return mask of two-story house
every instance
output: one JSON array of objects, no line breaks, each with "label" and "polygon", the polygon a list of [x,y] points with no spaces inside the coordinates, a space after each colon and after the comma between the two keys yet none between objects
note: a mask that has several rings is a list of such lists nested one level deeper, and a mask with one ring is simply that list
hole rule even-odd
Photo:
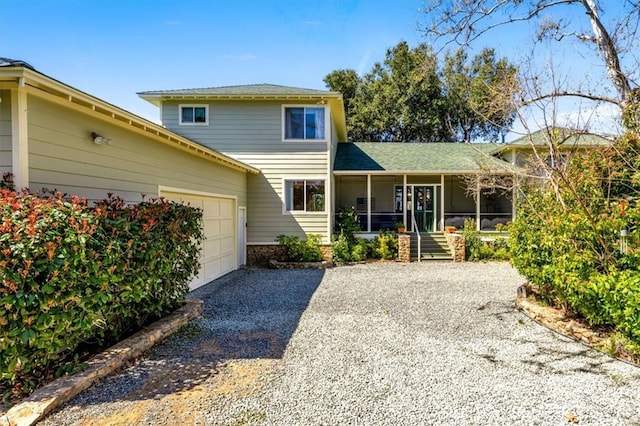
[{"label": "two-story house", "polygon": [[[337,213],[343,209],[357,209],[363,235],[373,235],[402,221],[410,233],[438,233],[451,224],[459,228],[467,217],[475,220],[479,229],[491,229],[514,218],[512,197],[491,193],[469,194],[465,176],[484,174],[511,174],[528,150],[523,140],[509,144],[393,143],[347,142],[345,113],[341,93],[264,84],[200,89],[140,92],[141,97],[159,107],[162,125],[155,124],[43,74],[22,61],[0,58],[0,173],[12,173],[17,187],[37,191],[44,187],[97,200],[111,192],[133,203],[148,197],[163,197],[203,208],[206,240],[201,257],[202,269],[192,284],[194,288],[248,263],[261,263],[277,249],[276,236],[320,234],[325,245],[330,244]],[[608,139],[595,140],[580,138],[565,141],[563,148],[608,143]]]},{"label": "two-story house", "polygon": [[141,97],[159,107],[162,124],[165,128],[260,170],[258,174],[248,176],[247,211],[247,244],[248,258],[252,261],[268,257],[278,235],[295,235],[305,239],[308,234],[320,234],[324,243],[330,245],[333,225],[335,187],[333,177],[333,165],[337,144],[346,141],[346,121],[341,93],[264,84],[253,85],[181,90],[149,91],[138,93]]}]

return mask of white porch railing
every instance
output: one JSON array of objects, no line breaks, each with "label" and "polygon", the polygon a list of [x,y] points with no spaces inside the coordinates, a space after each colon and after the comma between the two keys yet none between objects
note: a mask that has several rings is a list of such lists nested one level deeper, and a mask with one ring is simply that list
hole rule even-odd
[{"label": "white porch railing", "polygon": [[412,228],[416,234],[417,236],[417,246],[418,262],[421,262],[421,237],[417,222],[414,214],[413,209],[410,211],[412,223]]}]

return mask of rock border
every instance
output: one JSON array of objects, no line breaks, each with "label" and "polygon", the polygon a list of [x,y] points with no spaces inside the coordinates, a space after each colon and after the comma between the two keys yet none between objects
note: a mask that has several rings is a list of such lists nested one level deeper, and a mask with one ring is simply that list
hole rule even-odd
[{"label": "rock border", "polygon": [[85,370],[74,375],[61,377],[35,391],[34,393],[11,408],[5,413],[0,414],[0,426],[30,426],[34,424],[58,407],[89,387],[95,382],[121,368],[150,348],[175,332],[181,327],[193,319],[202,315],[204,302],[198,299],[186,299],[185,304],[172,313],[148,326],[126,339],[112,346],[103,352],[90,359]]},{"label": "rock border", "polygon": [[333,267],[333,262],[327,260],[319,262],[283,262],[275,260],[269,260],[269,267],[272,269],[323,269]]},{"label": "rock border", "polygon": [[610,332],[605,329],[595,329],[574,318],[567,317],[561,310],[553,307],[540,305],[534,299],[530,300],[526,294],[526,288],[520,286],[515,302],[515,307],[536,322],[554,332],[566,337],[574,340],[592,349],[608,356],[612,358],[640,368],[640,361],[637,356],[629,353],[623,348],[618,348],[618,353],[614,354],[604,350],[600,347],[610,336]]}]

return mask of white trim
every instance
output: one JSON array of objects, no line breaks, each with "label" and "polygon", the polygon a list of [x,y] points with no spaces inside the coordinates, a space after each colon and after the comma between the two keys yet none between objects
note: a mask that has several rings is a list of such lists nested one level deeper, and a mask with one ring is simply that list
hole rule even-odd
[{"label": "white trim", "polygon": [[[324,104],[281,104],[281,135],[283,143],[327,143],[330,139],[330,118],[331,114],[330,107]],[[286,129],[286,119],[285,112],[287,108],[323,108],[325,111],[325,129],[324,133],[325,137],[322,139],[286,139],[285,135]]]},{"label": "white trim", "polygon": [[[318,177],[310,176],[282,177],[282,215],[327,215],[328,208],[327,197],[327,176],[321,175],[323,176],[318,175]],[[287,210],[287,190],[286,181],[306,181],[308,180],[323,180],[325,189],[324,211],[289,210]]]},{"label": "white trim", "polygon": [[[238,206],[236,213],[237,214],[236,225],[238,231],[242,225],[243,229],[243,246],[244,250],[240,254],[240,248],[236,245],[236,251],[237,257],[241,257],[242,263],[238,262],[237,267],[241,265],[246,265],[247,259],[247,207],[245,206]],[[239,220],[239,212],[243,210],[243,215],[244,223],[240,224],[238,218]],[[238,240],[237,235],[236,236],[236,240]]]},{"label": "white trim", "polygon": [[445,211],[444,207],[445,203],[445,181],[444,174],[441,174],[440,192],[441,194],[441,207],[440,205],[441,212],[440,219],[441,227],[440,231],[444,231],[445,217]]},{"label": "white trim", "polygon": [[[199,104],[178,104],[178,125],[183,126],[209,126],[209,104]],[[194,123],[182,122],[182,108],[194,108]],[[195,108],[205,108],[205,122],[195,122]]]},{"label": "white trim", "polygon": [[221,198],[234,199],[237,203],[238,197],[233,195],[214,193],[206,192],[205,191],[191,190],[182,188],[172,187],[162,185],[158,185],[158,197],[160,197],[162,191],[168,192],[181,193],[191,195]]},{"label": "white trim", "polygon": [[[454,176],[472,174],[477,174],[478,170],[462,170],[458,171],[452,170],[406,171],[401,170],[379,171],[366,170],[348,171],[334,170],[333,173],[338,176],[343,175],[348,176],[353,175],[360,176],[364,176],[368,174],[375,175],[402,175],[404,174],[412,176],[418,175],[421,176],[436,176],[441,174]],[[501,171],[496,171],[490,174],[501,175],[510,174],[510,171],[499,172]]]},{"label": "white trim", "polygon": [[[29,175],[29,159],[28,138],[27,95],[26,91],[18,89],[13,89],[10,91],[11,101],[11,132],[12,148],[12,170],[15,189],[19,191],[30,186]],[[19,86],[23,86],[24,81],[21,77]]]},{"label": "white trim", "polygon": [[371,226],[371,209],[372,205],[371,200],[371,174],[368,174],[367,177],[367,232],[371,232],[372,227]]}]

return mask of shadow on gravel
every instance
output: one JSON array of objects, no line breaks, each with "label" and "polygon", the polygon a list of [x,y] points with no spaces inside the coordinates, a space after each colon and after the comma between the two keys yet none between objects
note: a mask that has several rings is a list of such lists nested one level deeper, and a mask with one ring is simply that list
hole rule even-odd
[{"label": "shadow on gravel", "polygon": [[173,394],[178,396],[203,391],[198,387],[206,381],[208,393],[229,393],[251,387],[272,359],[281,359],[285,349],[313,295],[324,277],[324,270],[241,270],[235,271],[192,292],[189,297],[204,299],[203,317],[192,322],[161,344],[153,348],[132,366],[104,380],[71,401],[68,406],[92,405],[121,400],[133,401],[158,399]]}]

